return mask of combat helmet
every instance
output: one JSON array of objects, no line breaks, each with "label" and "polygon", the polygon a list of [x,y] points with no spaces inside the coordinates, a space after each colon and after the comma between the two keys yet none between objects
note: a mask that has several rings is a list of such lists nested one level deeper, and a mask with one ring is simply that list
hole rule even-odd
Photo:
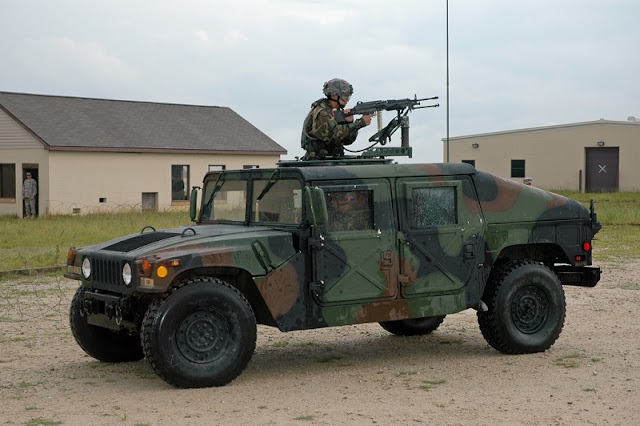
[{"label": "combat helmet", "polygon": [[328,97],[331,95],[336,95],[345,100],[349,99],[353,93],[353,88],[351,84],[344,80],[338,78],[334,78],[324,83],[323,88],[323,93]]}]

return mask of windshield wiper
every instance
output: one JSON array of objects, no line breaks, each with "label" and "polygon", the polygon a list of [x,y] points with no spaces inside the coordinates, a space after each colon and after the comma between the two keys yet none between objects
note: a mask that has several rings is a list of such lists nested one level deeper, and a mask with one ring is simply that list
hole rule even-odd
[{"label": "windshield wiper", "polygon": [[225,183],[224,172],[222,172],[218,175],[218,179],[216,180],[214,188],[211,195],[206,204],[207,207],[211,206],[211,204],[213,200],[215,195],[220,189],[223,185]]},{"label": "windshield wiper", "polygon": [[274,186],[278,179],[280,170],[276,169],[272,174],[264,188],[259,195],[256,200],[257,201],[261,201],[262,199],[270,189]]}]

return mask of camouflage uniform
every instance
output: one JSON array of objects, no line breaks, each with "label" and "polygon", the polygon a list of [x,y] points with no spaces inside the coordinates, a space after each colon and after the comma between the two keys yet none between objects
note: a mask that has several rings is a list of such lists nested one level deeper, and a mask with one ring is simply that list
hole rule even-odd
[{"label": "camouflage uniform", "polygon": [[352,144],[356,140],[359,129],[366,126],[364,119],[353,120],[354,122],[341,124],[337,123],[334,117],[334,110],[327,98],[315,101],[311,106],[311,110],[304,121],[301,139],[301,147],[307,151],[303,159],[308,160],[327,158],[336,158],[344,155],[344,151],[343,146]]},{"label": "camouflage uniform", "polygon": [[35,205],[35,197],[37,193],[37,184],[35,180],[27,178],[23,184],[23,188],[22,193],[24,202],[25,212],[25,216],[35,216],[36,212]]}]

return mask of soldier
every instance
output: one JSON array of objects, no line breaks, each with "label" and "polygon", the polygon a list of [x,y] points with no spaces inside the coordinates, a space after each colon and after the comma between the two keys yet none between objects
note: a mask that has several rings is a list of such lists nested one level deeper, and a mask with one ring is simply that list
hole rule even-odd
[{"label": "soldier", "polygon": [[326,158],[337,158],[344,155],[344,145],[349,145],[355,141],[359,129],[369,125],[371,121],[371,115],[365,115],[355,121],[352,116],[345,117],[346,123],[339,123],[335,120],[334,113],[335,109],[344,109],[353,93],[353,87],[345,80],[335,78],[324,83],[323,90],[326,98],[317,100],[311,105],[311,109],[304,121],[301,139],[301,147],[307,151],[303,160],[310,160]]},{"label": "soldier", "polygon": [[36,213],[35,208],[35,199],[37,192],[37,183],[32,177],[31,172],[26,172],[26,179],[23,184],[22,197],[24,201],[25,213],[25,217],[35,217]]}]

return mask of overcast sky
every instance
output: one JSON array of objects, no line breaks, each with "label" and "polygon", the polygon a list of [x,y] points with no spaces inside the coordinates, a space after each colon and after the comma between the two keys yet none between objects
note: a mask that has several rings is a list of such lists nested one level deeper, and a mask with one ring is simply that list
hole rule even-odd
[{"label": "overcast sky", "polygon": [[[440,107],[411,112],[411,138],[415,161],[436,162],[443,161],[443,139],[447,133],[446,0],[341,0],[226,0],[139,0],[88,1],[84,0],[0,0],[0,91],[218,106],[230,107],[285,148],[290,158],[304,154],[300,146],[301,125],[311,103],[322,96],[322,83],[337,76],[350,81],[356,89],[351,102],[378,99],[439,96]],[[604,119],[625,121],[630,115],[640,117],[640,2],[636,0],[449,0],[450,136]],[[375,126],[375,120],[352,146],[363,149]],[[400,146],[398,133],[391,146]],[[384,113],[384,122],[392,118],[391,113]]]}]

